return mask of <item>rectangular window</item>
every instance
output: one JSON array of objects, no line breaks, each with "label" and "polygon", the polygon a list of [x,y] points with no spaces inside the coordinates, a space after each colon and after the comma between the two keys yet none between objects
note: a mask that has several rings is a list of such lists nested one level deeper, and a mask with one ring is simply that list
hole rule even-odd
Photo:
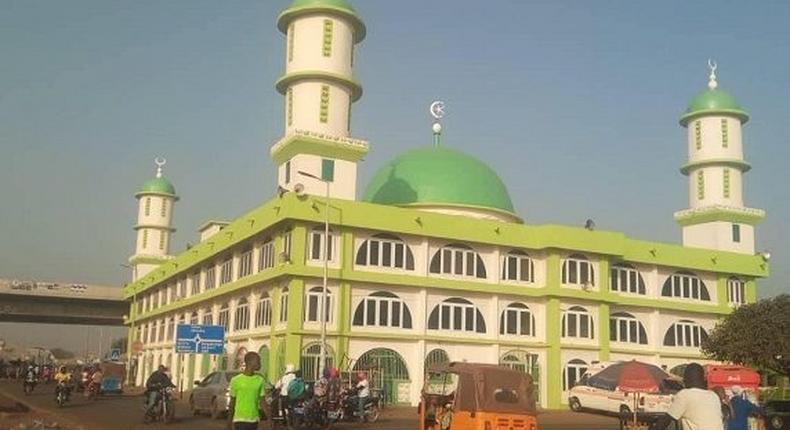
[{"label": "rectangular window", "polygon": [[705,196],[704,172],[701,170],[697,172],[697,196],[698,200],[703,200]]},{"label": "rectangular window", "polygon": [[280,298],[279,321],[283,323],[287,322],[288,312],[288,291],[286,290],[281,293]]},{"label": "rectangular window", "polygon": [[233,260],[232,258],[229,258],[223,262],[221,266],[220,279],[220,285],[226,284],[231,282],[233,274],[232,272]]},{"label": "rectangular window", "polygon": [[732,238],[733,242],[738,243],[740,243],[741,239],[740,225],[738,224],[733,224],[732,227]]},{"label": "rectangular window", "polygon": [[146,197],[145,202],[145,209],[144,207],[145,216],[149,216],[150,214],[151,203],[151,199],[150,197]]},{"label": "rectangular window", "polygon": [[191,295],[196,295],[200,293],[201,289],[200,281],[201,277],[200,271],[196,273],[191,276]]},{"label": "rectangular window", "polygon": [[283,233],[283,251],[288,259],[290,260],[291,249],[292,235],[291,231],[289,230]]},{"label": "rectangular window", "polygon": [[268,240],[261,246],[259,258],[258,271],[262,271],[266,269],[270,268],[274,266],[274,244],[272,240]]},{"label": "rectangular window", "polygon": [[216,281],[215,268],[216,267],[212,266],[208,268],[207,268],[205,273],[205,289],[208,290],[213,289],[216,285]]},{"label": "rectangular window", "polygon": [[286,109],[287,125],[290,126],[293,124],[293,90],[294,89],[290,88],[287,90]]},{"label": "rectangular window", "polygon": [[253,251],[250,249],[243,253],[240,258],[239,271],[239,278],[247,276],[252,274],[253,260]]},{"label": "rectangular window", "polygon": [[166,217],[167,209],[167,201],[166,199],[162,199],[161,212],[161,217]]},{"label": "rectangular window", "polygon": [[330,93],[330,87],[327,85],[322,85],[321,89],[320,100],[320,119],[319,117],[321,123],[328,123],[328,116]]},{"label": "rectangular window", "polygon": [[723,197],[725,198],[729,198],[730,196],[730,170],[728,169],[724,169],[723,172]]},{"label": "rectangular window", "polygon": [[323,36],[322,53],[324,57],[330,57],[332,52],[333,30],[333,21],[330,19],[325,19],[323,26]]},{"label": "rectangular window", "polygon": [[289,184],[291,180],[291,161],[287,161],[285,165],[285,184]]},{"label": "rectangular window", "polygon": [[695,122],[694,126],[695,130],[695,143],[697,151],[702,149],[701,130],[701,123],[699,120]]},{"label": "rectangular window", "polygon": [[142,235],[142,247],[144,250],[147,246],[148,238],[148,230],[143,230]]},{"label": "rectangular window", "polygon": [[164,232],[160,232],[159,241],[159,248],[160,250],[164,250],[165,244],[165,234]]},{"label": "rectangular window", "polygon": [[321,180],[328,182],[333,182],[334,178],[335,164],[335,160],[329,159],[322,159],[321,174]]},{"label": "rectangular window", "polygon": [[351,107],[352,107],[351,103],[348,104],[347,115],[347,131],[350,132],[351,132],[351,123],[352,111]]},{"label": "rectangular window", "polygon": [[722,146],[722,147],[727,149],[728,145],[728,121],[726,118],[722,118],[721,121]]},{"label": "rectangular window", "polygon": [[293,61],[294,48],[295,30],[295,26],[293,23],[289,26],[288,33],[288,60],[289,62]]}]

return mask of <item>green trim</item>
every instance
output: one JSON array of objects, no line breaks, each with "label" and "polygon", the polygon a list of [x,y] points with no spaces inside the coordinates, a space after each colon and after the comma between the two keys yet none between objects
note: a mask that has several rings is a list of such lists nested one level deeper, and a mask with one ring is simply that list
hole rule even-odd
[{"label": "green trim", "polygon": [[695,169],[713,165],[718,165],[736,168],[742,172],[747,172],[752,169],[749,163],[739,159],[734,159],[718,158],[716,159],[709,159],[696,161],[685,164],[680,168],[680,172],[685,175],[689,175],[690,171]]},{"label": "green trim", "polygon": [[174,201],[177,201],[181,198],[175,194],[168,193],[164,192],[150,191],[141,191],[133,195],[138,199],[145,196],[158,196],[170,198],[174,199]]},{"label": "green trim", "polygon": [[352,78],[320,70],[306,70],[287,74],[282,77],[276,82],[275,87],[282,95],[285,95],[288,87],[295,81],[300,80],[320,80],[327,81],[347,87],[351,92],[351,98],[352,102],[356,102],[361,98],[363,91],[361,85]]},{"label": "green trim", "polygon": [[349,7],[342,5],[320,4],[308,4],[303,6],[297,6],[293,5],[281,13],[277,20],[278,29],[283,33],[287,33],[287,28],[291,21],[300,16],[305,15],[319,13],[324,13],[348,19],[354,28],[354,43],[359,43],[366,37],[366,28],[364,23],[357,13]]},{"label": "green trim", "polygon": [[441,208],[464,209],[477,210],[487,212],[491,212],[501,216],[504,216],[512,222],[519,223],[523,223],[523,220],[519,216],[512,212],[502,209],[478,205],[454,203],[448,203],[438,202],[434,203],[430,202],[421,202],[417,203],[399,204],[398,207],[413,208],[417,209],[422,208]]},{"label": "green trim", "polygon": [[712,208],[712,209],[696,212],[681,213],[681,215],[675,214],[675,220],[682,226],[687,226],[711,222],[727,222],[751,225],[753,226],[761,222],[765,217],[765,213],[746,213],[738,211],[732,211],[722,208]]},{"label": "green trim", "polygon": [[684,114],[679,121],[680,125],[686,127],[688,123],[699,117],[708,116],[731,116],[737,118],[744,125],[749,119],[749,115],[746,111],[739,109],[704,109],[706,110],[701,110]]},{"label": "green trim", "polygon": [[548,300],[546,307],[546,340],[549,347],[546,356],[547,398],[546,400],[548,408],[559,408],[562,404],[562,387],[560,382],[562,377],[561,346],[560,319],[561,321],[560,302],[556,297]]},{"label": "green trim", "polygon": [[128,261],[132,264],[153,264],[160,265],[170,260],[169,258],[165,257],[159,257],[147,255],[135,255],[130,257]]},{"label": "green trim", "polygon": [[301,154],[309,154],[327,158],[338,159],[354,162],[359,162],[367,153],[369,149],[365,146],[348,144],[343,142],[302,135],[293,135],[286,138],[286,142],[273,148],[270,154],[275,164],[279,165],[286,162],[295,156]]},{"label": "green trim", "polygon": [[745,287],[746,303],[755,303],[757,300],[757,293],[756,282],[753,280],[749,280],[745,282]]}]

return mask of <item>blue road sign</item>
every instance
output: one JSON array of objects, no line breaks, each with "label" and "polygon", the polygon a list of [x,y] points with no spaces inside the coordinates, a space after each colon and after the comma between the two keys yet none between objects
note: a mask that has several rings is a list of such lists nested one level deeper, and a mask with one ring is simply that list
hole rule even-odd
[{"label": "blue road sign", "polygon": [[119,348],[112,348],[110,354],[110,360],[113,361],[120,361],[121,359],[121,349]]},{"label": "blue road sign", "polygon": [[180,353],[190,353],[211,354],[220,355],[224,353],[224,327],[211,325],[177,325],[175,352]]}]

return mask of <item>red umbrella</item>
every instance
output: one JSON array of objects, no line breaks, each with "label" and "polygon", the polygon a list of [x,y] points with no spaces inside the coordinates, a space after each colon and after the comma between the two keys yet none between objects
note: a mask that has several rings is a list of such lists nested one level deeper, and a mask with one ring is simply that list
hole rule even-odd
[{"label": "red umbrella", "polygon": [[660,391],[662,382],[670,377],[667,373],[657,366],[633,360],[626,362],[620,362],[610,366],[590,377],[589,381],[589,385],[603,388],[614,389],[618,389],[623,392],[656,393]]}]

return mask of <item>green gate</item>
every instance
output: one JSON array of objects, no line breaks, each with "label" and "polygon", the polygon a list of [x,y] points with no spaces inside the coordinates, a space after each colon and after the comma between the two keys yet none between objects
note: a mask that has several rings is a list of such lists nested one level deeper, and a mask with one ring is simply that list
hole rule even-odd
[{"label": "green gate", "polygon": [[353,369],[355,371],[366,371],[370,380],[371,390],[378,391],[381,395],[382,402],[387,404],[398,403],[407,403],[409,400],[410,381],[408,373],[408,369],[403,359],[396,351],[385,348],[377,348],[364,353],[356,362]]},{"label": "green gate", "polygon": [[[312,343],[304,347],[300,361],[300,367],[304,380],[310,382],[317,381],[320,377],[320,351],[321,347],[320,343]],[[334,366],[334,351],[327,343],[326,348],[326,367],[329,368]]]},{"label": "green gate", "polygon": [[536,401],[539,405],[540,401],[540,368],[537,355],[521,350],[512,350],[502,355],[500,359],[500,365],[531,375],[534,383],[534,393]]}]

